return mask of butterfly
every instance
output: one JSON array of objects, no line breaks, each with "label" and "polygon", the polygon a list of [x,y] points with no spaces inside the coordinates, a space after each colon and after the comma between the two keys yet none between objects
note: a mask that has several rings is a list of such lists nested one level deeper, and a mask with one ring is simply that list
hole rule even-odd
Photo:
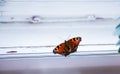
[{"label": "butterfly", "polygon": [[82,39],[81,37],[75,37],[71,39],[70,38],[67,42],[65,39],[65,42],[60,44],[53,49],[53,53],[56,54],[60,54],[64,56],[67,56],[71,53],[76,52],[79,44]]}]

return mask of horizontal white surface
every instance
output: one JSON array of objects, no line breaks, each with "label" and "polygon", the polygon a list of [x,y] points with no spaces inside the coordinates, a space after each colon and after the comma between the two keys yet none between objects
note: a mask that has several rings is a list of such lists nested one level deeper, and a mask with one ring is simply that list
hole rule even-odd
[{"label": "horizontal white surface", "polygon": [[[9,50],[13,50],[20,51],[17,53],[24,53],[29,52],[27,53],[42,52],[52,52],[53,48],[64,41],[74,37],[78,36],[82,37],[82,42],[81,40],[80,45],[93,44],[109,44],[104,46],[95,45],[91,46],[81,46],[78,48],[78,52],[79,51],[83,50],[81,51],[99,50],[117,50],[118,47],[115,44],[117,43],[118,39],[118,37],[114,35],[114,32],[115,28],[119,21],[101,21],[103,22],[97,21],[98,22],[93,21],[95,22],[80,22],[62,23],[49,23],[31,24],[21,24],[17,23],[9,24],[0,24],[0,35],[1,33],[0,40],[0,44],[1,54],[5,53]],[[109,46],[110,43],[114,45]],[[47,47],[47,46],[51,46],[52,47]],[[4,49],[5,48],[7,49]]]},{"label": "horizontal white surface", "polygon": [[89,15],[96,15],[102,17],[118,18],[120,15],[120,4],[119,6],[120,1],[118,0],[55,0],[57,1],[53,0],[33,0],[35,1],[29,0],[6,0],[5,2],[1,3],[1,8],[0,6],[1,10],[0,8],[1,13],[0,14],[3,16],[10,16],[14,17],[16,15],[20,15],[20,16],[24,15],[28,15],[30,16],[35,15],[39,15],[45,17],[74,17]]},{"label": "horizontal white surface", "polygon": [[39,58],[41,57],[37,58],[13,58],[1,59],[0,62],[0,73],[3,74],[10,74],[8,73],[17,74],[19,73],[24,74],[35,74],[33,73],[42,74],[50,74],[54,73],[56,74],[60,73],[67,74],[71,73],[71,74],[75,73],[74,74],[102,74],[100,73],[105,74],[112,74],[116,73],[119,74],[120,72],[120,66],[119,61],[120,63],[119,55],[104,55],[96,56],[98,55],[94,55],[92,56],[78,56],[62,57],[49,57]]},{"label": "horizontal white surface", "polygon": [[[39,15],[48,19],[55,18],[60,21],[54,22],[47,22],[35,24],[26,23],[0,23],[0,74],[120,74],[120,56],[118,53],[118,46],[116,46],[117,40],[118,42],[118,37],[114,35],[115,28],[119,23],[118,19],[115,21],[111,20],[88,21],[80,22],[77,18],[77,22],[74,18],[83,17],[89,15],[94,15],[99,17],[108,18],[115,18],[115,19],[119,18],[120,14],[120,1],[116,0],[73,0],[56,0],[58,1],[50,0],[51,1],[45,0],[11,0],[7,0],[4,2],[0,3],[0,20],[7,21],[17,21],[19,22],[19,20],[24,21],[28,18],[29,18],[34,15]],[[79,47],[78,48],[78,52],[71,54],[67,57],[64,57],[60,55],[56,55],[52,53],[54,47],[63,42],[71,38],[78,36],[82,37],[82,42],[81,42]],[[70,20],[68,21],[57,19],[60,18],[70,18]],[[9,51],[17,51],[17,53],[6,53]]]}]

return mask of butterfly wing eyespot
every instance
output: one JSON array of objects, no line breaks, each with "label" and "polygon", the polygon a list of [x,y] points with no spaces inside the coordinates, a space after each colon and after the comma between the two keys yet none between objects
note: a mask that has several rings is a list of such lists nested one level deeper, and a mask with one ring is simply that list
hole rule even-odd
[{"label": "butterfly wing eyespot", "polygon": [[65,39],[65,42],[60,44],[54,48],[53,53],[54,53],[57,54],[55,53],[60,54],[64,56],[68,56],[69,54],[74,52],[77,51],[78,46],[81,40],[81,37],[75,37],[71,39],[70,38],[67,42]]}]

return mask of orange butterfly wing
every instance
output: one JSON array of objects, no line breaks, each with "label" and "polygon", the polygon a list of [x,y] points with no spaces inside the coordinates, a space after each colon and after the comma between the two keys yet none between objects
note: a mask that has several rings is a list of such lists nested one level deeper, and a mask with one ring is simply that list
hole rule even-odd
[{"label": "orange butterfly wing", "polygon": [[54,54],[58,53],[59,54],[63,54],[65,51],[65,43],[62,43],[60,44],[54,48],[53,52]]},{"label": "orange butterfly wing", "polygon": [[55,53],[56,55],[56,53],[66,56],[70,54],[71,53],[75,52],[77,50],[80,40],[81,42],[81,37],[76,37],[71,39],[67,41],[66,41],[63,43],[62,43],[55,48],[54,47],[53,53]]},{"label": "orange butterfly wing", "polygon": [[81,37],[76,37],[74,38],[73,38],[67,41],[67,44],[69,48],[69,52],[71,53],[77,51],[78,46],[81,40]]}]

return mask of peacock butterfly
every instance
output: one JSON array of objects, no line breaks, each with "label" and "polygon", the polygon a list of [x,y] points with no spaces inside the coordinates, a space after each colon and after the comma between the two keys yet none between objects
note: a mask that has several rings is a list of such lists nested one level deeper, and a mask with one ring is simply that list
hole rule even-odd
[{"label": "peacock butterfly", "polygon": [[60,44],[53,49],[53,53],[55,54],[57,54],[55,53],[60,54],[64,56],[67,56],[71,53],[76,52],[79,44],[82,39],[81,37],[75,37],[71,39],[70,38],[67,42],[65,39],[65,42]]}]

